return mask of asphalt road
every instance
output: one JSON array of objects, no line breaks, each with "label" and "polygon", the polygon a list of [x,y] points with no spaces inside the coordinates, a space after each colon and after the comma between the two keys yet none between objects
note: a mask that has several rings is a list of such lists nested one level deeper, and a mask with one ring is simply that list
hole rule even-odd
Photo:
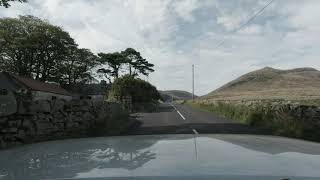
[{"label": "asphalt road", "polygon": [[129,134],[169,134],[208,133],[217,133],[240,134],[268,134],[267,132],[249,127],[249,126],[232,121],[232,120],[220,117],[210,112],[199,110],[186,105],[177,104],[163,103],[158,107],[157,111],[150,113],[138,113],[133,115],[137,118],[137,123],[130,129]]}]

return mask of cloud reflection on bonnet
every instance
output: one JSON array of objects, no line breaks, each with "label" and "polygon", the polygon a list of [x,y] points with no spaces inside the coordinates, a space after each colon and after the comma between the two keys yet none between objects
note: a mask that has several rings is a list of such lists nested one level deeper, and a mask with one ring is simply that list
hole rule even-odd
[{"label": "cloud reflection on bonnet", "polygon": [[[227,174],[236,175],[267,175],[272,169],[272,175],[279,176],[287,174],[301,176],[319,176],[320,174],[316,167],[320,167],[320,155],[318,144],[304,141],[299,141],[285,138],[243,135],[239,136],[229,135],[202,135],[197,137],[195,142],[193,135],[169,135],[157,136],[153,135],[151,136],[142,136],[120,137],[79,139],[60,141],[55,141],[28,145],[0,152],[0,158],[1,162],[7,162],[0,165],[1,174],[3,179],[20,179],[69,178],[75,177],[79,178],[96,177],[157,176],[167,175],[171,176],[178,175],[183,176],[224,174],[226,169],[234,169]],[[194,142],[197,146],[197,158],[196,156]],[[276,145],[267,147],[266,144],[274,144]],[[280,162],[284,166],[277,166]],[[279,146],[275,144],[284,144]]]}]

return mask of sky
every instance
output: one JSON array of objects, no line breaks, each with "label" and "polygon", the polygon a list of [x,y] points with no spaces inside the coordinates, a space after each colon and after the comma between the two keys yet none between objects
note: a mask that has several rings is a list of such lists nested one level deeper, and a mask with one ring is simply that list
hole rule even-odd
[{"label": "sky", "polygon": [[[27,4],[15,3],[8,9],[0,7],[0,17],[16,17],[20,15],[32,15],[47,20],[52,24],[60,26],[70,33],[81,48],[88,48],[97,53],[102,52],[109,53],[122,50],[131,47],[141,52],[142,56],[155,65],[155,72],[144,78],[162,90],[185,90],[190,92],[192,88],[192,64],[195,64],[195,94],[200,95],[206,94],[228,82],[248,72],[268,66],[281,69],[288,69],[302,67],[311,67],[320,69],[320,11],[320,0],[276,0],[253,20],[241,29],[236,30],[271,0],[120,0],[30,0]],[[224,42],[221,46],[217,45]]]}]

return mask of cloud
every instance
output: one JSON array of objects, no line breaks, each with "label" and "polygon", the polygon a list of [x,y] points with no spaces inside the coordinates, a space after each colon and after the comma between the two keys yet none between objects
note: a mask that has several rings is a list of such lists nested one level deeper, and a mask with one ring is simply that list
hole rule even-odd
[{"label": "cloud", "polygon": [[[234,33],[230,33],[246,21],[255,12],[264,6],[268,2],[264,0],[247,0],[243,1],[231,0],[158,0],[154,1],[146,0],[110,0],[106,1],[98,0],[30,0],[27,4],[15,3],[8,9],[0,8],[0,17],[12,17],[29,14],[45,19],[53,24],[61,26],[75,38],[80,47],[89,48],[96,52],[110,52],[122,50],[128,47],[133,47],[140,51],[145,58],[156,65],[156,71],[147,79],[153,83],[160,89],[172,89],[191,90],[191,65],[195,64],[196,93],[202,95],[207,93],[235,78],[249,71],[266,66],[271,66],[277,68],[291,68],[309,66],[320,69],[319,55],[320,39],[319,33],[320,27],[318,20],[320,16],[319,10],[320,2],[316,0],[290,0],[276,1],[244,28]],[[216,48],[221,41],[225,42],[220,47]]]},{"label": "cloud", "polygon": [[178,0],[180,1],[175,1],[173,5],[175,11],[179,16],[181,18],[186,21],[191,22],[195,21],[195,16],[194,18],[193,12],[199,8],[201,4],[199,3],[202,3],[198,0],[183,0],[185,1]]},{"label": "cloud", "polygon": [[247,27],[246,27],[240,30],[239,31],[239,32],[244,34],[247,35],[260,35],[258,34],[262,33],[263,29],[261,26],[257,25],[252,25]]}]

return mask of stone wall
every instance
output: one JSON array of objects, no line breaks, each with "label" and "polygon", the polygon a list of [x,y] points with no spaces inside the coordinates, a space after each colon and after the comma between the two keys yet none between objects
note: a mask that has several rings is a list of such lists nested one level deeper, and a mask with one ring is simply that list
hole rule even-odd
[{"label": "stone wall", "polygon": [[13,114],[0,117],[0,148],[8,147],[20,144],[56,139],[72,137],[82,137],[86,136],[87,131],[91,124],[96,121],[103,118],[107,119],[109,114],[110,106],[103,102],[98,103],[87,100],[75,100],[68,102],[58,99],[49,101],[45,100],[39,101],[29,101],[25,100],[17,102],[17,112]]},{"label": "stone wall", "polygon": [[[300,121],[306,122],[317,126],[320,128],[320,108],[319,106],[309,105],[300,104],[295,102],[287,101],[266,101],[259,100],[255,101],[220,101],[210,102],[211,104],[215,104],[220,102],[229,104],[238,105],[244,105],[253,108],[258,107],[262,107],[265,109],[271,110],[280,116],[280,114],[289,114],[295,118],[296,119]],[[203,103],[206,104],[210,104],[208,103]]]},{"label": "stone wall", "polygon": [[[206,101],[196,102],[199,104],[206,105],[210,106],[211,105],[222,108],[216,108],[218,114],[220,110],[223,115],[230,116],[236,120],[240,119],[245,122],[249,124],[260,128],[268,128],[273,130],[274,134],[305,139],[312,140],[320,142],[320,107],[315,105],[311,105],[301,104],[298,102],[294,102],[282,100],[272,101],[268,100],[262,101],[263,100],[255,101],[211,101]],[[250,117],[250,113],[256,115]]]},{"label": "stone wall", "polygon": [[15,113],[17,110],[17,105],[16,98],[13,92],[5,90],[6,89],[0,89],[0,117],[3,116],[9,115]]}]

